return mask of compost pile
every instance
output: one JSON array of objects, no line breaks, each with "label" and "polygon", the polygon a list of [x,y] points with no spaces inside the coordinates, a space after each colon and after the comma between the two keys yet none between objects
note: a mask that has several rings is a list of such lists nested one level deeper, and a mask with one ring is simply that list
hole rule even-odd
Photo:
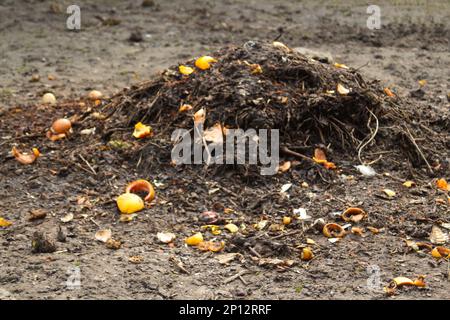
[{"label": "compost pile", "polygon": [[[280,150],[289,156],[311,156],[315,147],[322,146],[333,161],[355,164],[381,162],[385,168],[398,169],[402,167],[423,167],[432,171],[432,155],[446,142],[429,135],[430,128],[422,123],[423,116],[417,110],[386,90],[376,81],[366,81],[357,70],[344,65],[325,63],[307,57],[279,43],[249,41],[241,46],[230,45],[212,54],[217,61],[207,71],[194,68],[194,59],[183,64],[196,70],[188,75],[181,75],[178,64],[166,70],[152,80],[127,89],[115,96],[104,110],[109,120],[107,126],[108,137],[117,129],[131,127],[139,121],[153,126],[155,134],[151,141],[141,148],[140,164],[147,168],[157,163],[170,162],[171,134],[175,128],[193,129],[193,116],[200,108],[206,111],[205,129],[219,123],[226,128],[280,129]],[[186,104],[192,105],[192,110],[180,112],[180,106]]]}]

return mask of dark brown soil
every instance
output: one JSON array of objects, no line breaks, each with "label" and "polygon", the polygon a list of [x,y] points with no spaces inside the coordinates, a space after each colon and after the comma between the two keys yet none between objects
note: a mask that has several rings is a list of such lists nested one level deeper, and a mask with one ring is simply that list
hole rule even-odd
[{"label": "dark brown soil", "polygon": [[[2,77],[0,96],[0,215],[14,224],[0,230],[0,267],[0,299],[85,299],[89,298],[200,299],[386,299],[382,288],[394,277],[426,275],[427,288],[402,288],[391,299],[448,298],[449,262],[434,259],[427,251],[414,252],[405,245],[405,239],[429,242],[431,226],[449,221],[450,206],[446,194],[435,187],[435,178],[450,178],[448,78],[449,51],[448,11],[446,1],[420,6],[382,4],[384,28],[373,33],[365,27],[365,5],[311,2],[270,4],[265,2],[252,4],[233,0],[225,3],[158,2],[151,8],[142,8],[138,2],[82,1],[83,27],[79,33],[65,31],[65,5],[59,13],[50,1],[5,2],[0,5],[0,70]],[[329,97],[317,92],[335,88],[337,72],[342,74],[357,94],[346,99],[363,110],[361,101],[368,102],[382,124],[376,140],[363,152],[363,160],[381,159],[372,166],[379,174],[371,179],[361,176],[354,166],[360,164],[354,144],[341,146],[342,138],[326,131],[322,138],[309,126],[312,139],[307,144],[273,103],[256,110],[271,110],[243,122],[231,122],[234,111],[208,105],[213,120],[240,127],[279,127],[292,134],[282,142],[289,148],[310,157],[317,144],[329,145],[329,156],[339,169],[333,172],[285,154],[282,158],[298,162],[288,173],[259,178],[233,167],[218,172],[198,166],[173,167],[162,155],[168,151],[162,135],[142,141],[131,138],[133,121],[144,118],[161,133],[168,122],[149,113],[148,102],[156,92],[133,97],[135,109],[128,105],[105,121],[98,115],[109,107],[97,107],[84,98],[89,89],[96,88],[113,97],[129,96],[137,88],[148,89],[149,81],[165,80],[166,108],[176,111],[182,98],[181,90],[200,83],[216,97],[227,92],[208,82],[212,74],[218,82],[229,73],[249,80],[247,68],[237,69],[234,61],[247,59],[260,64],[266,73],[259,76],[267,86],[246,88],[249,94],[271,96],[275,90],[268,85],[279,81],[289,98],[288,110],[300,105],[314,108],[313,94],[327,107],[316,114],[335,115],[341,122],[347,118],[336,107],[350,108],[340,97]],[[300,46],[331,52],[335,60],[354,68],[347,71],[322,63],[313,64],[323,77],[303,77],[296,73],[291,80],[282,79],[290,73],[271,62],[278,61],[265,50],[248,57],[236,57],[246,41],[269,43],[281,35],[279,40],[293,47]],[[278,229],[283,216],[293,216],[293,209],[304,207],[313,220],[322,218],[327,222],[345,223],[332,214],[351,206],[362,207],[369,215],[357,226],[379,228],[380,233],[365,232],[363,237],[351,234],[333,244],[316,229],[296,219],[282,231]],[[114,199],[122,193],[127,183],[138,178],[149,179],[156,187],[157,199],[129,223],[121,223]],[[219,236],[203,230],[205,238],[225,241],[224,253],[206,253],[183,244],[184,238],[202,229],[201,212],[213,211],[247,230],[232,235],[223,229]],[[211,70],[185,79],[173,73],[153,74],[202,54],[210,54],[222,58]],[[44,133],[56,117],[74,118],[74,133],[67,139],[51,143]],[[21,165],[9,154],[13,145],[24,151],[37,146],[43,155],[32,165]],[[114,239],[122,241],[121,249],[112,250],[94,239],[96,231],[111,228]],[[345,125],[361,130],[355,139],[364,140],[371,131],[366,126],[370,115],[366,112]],[[56,244],[55,252],[33,253],[33,240],[40,238]],[[155,233],[168,230],[178,236],[173,247],[158,243]],[[65,284],[73,267],[80,267],[81,287],[71,290]],[[305,263],[299,255],[308,238],[313,240],[314,259]],[[40,96],[50,90],[59,98],[56,107],[40,105]],[[220,264],[216,258],[225,253],[241,254],[227,265]],[[105,26],[96,16],[119,18],[119,25]],[[43,219],[29,219],[31,211],[41,209],[47,213]],[[304,72],[314,63],[294,56]],[[398,97],[389,100],[381,90],[389,86]],[[265,218],[269,221],[265,229],[257,230],[252,226]],[[383,120],[387,108],[395,109],[396,117]],[[228,100],[234,108],[243,102],[231,94]],[[306,80],[306,91],[299,92],[291,88]],[[397,194],[391,199],[381,191],[387,187]],[[70,212],[75,218],[66,224],[60,220]],[[169,126],[183,126],[185,120],[176,118]],[[417,185],[408,189],[401,184],[412,179]],[[96,127],[95,134],[83,135],[80,131]],[[288,182],[293,184],[285,194],[279,190]],[[428,80],[420,93],[417,80]],[[37,72],[42,78],[37,82],[28,81]],[[144,35],[140,41],[133,41],[138,30]],[[367,100],[365,86],[376,98]],[[56,80],[47,80],[48,73],[55,75]],[[196,102],[205,95],[200,90]],[[248,111],[256,106],[245,103]],[[284,260],[277,267],[274,259]],[[135,85],[128,91],[121,88]]]}]

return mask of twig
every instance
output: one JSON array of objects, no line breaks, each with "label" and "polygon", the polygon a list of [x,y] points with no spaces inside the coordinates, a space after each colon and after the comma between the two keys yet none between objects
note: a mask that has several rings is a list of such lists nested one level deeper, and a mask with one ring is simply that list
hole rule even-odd
[{"label": "twig", "polygon": [[299,158],[307,160],[311,162],[314,162],[313,159],[310,158],[304,155],[297,152],[293,151],[288,148],[284,146],[280,148],[280,152],[284,153],[285,154],[293,156]]},{"label": "twig", "polygon": [[236,279],[241,277],[246,274],[250,273],[250,271],[248,270],[244,270],[230,277],[225,279],[223,282],[225,284],[229,283],[235,280]]},{"label": "twig", "polygon": [[405,129],[408,134],[410,140],[416,148],[418,152],[422,158],[425,162],[430,172],[433,173],[433,170],[431,166],[424,155],[422,151],[417,144],[414,138],[409,130],[405,125],[404,127]]},{"label": "twig", "polygon": [[78,154],[80,158],[84,161],[89,168],[94,174],[95,175],[97,175],[96,171],[94,169],[86,159],[80,154]]},{"label": "twig", "polygon": [[275,236],[270,239],[274,240],[279,239],[284,237],[289,236],[295,235],[299,233],[301,233],[304,231],[302,230],[295,230],[290,232],[289,232]]},{"label": "twig", "polygon": [[358,152],[358,158],[361,164],[364,165],[365,165],[361,158],[361,153],[364,148],[374,139],[378,132],[379,128],[379,121],[377,117],[375,115],[370,109],[366,108],[373,117],[374,117],[376,122],[376,126],[375,130],[370,138],[363,144],[359,147]]}]

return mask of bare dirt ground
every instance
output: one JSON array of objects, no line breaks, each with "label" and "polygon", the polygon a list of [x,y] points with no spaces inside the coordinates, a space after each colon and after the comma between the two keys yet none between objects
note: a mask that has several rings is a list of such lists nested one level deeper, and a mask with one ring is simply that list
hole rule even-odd
[{"label": "bare dirt ground", "polygon": [[[232,43],[240,45],[249,40],[272,40],[276,38],[292,47],[303,47],[331,53],[335,61],[357,68],[367,79],[379,79],[399,96],[410,99],[426,112],[437,115],[442,128],[439,135],[448,135],[450,78],[449,32],[450,8],[448,1],[386,1],[379,4],[382,10],[382,30],[371,31],[366,28],[366,4],[358,1],[207,1],[157,1],[145,8],[139,1],[80,1],[82,24],[79,33],[66,30],[66,1],[4,1],[0,4],[0,216],[13,222],[12,226],[0,230],[0,299],[380,299],[387,298],[382,288],[394,277],[426,275],[427,288],[405,288],[389,299],[449,299],[449,264],[443,260],[437,261],[427,252],[411,252],[405,245],[406,238],[427,242],[432,225],[450,220],[450,206],[445,194],[434,187],[433,178],[423,168],[389,172],[393,177],[381,176],[365,180],[352,166],[359,163],[338,164],[344,169],[329,185],[310,179],[308,188],[301,187],[304,175],[294,171],[257,181],[235,175],[211,176],[195,168],[175,169],[168,166],[148,176],[142,176],[127,152],[106,148],[100,137],[75,134],[70,139],[53,143],[47,140],[43,132],[55,118],[82,113],[78,103],[93,88],[111,96],[123,88],[147,79],[168,67]],[[363,225],[382,229],[380,234],[366,233],[364,237],[349,235],[337,243],[331,243],[319,232],[313,230],[281,237],[262,231],[248,237],[223,233],[218,238],[227,241],[226,251],[242,253],[242,257],[225,265],[219,264],[216,253],[205,253],[183,245],[183,238],[200,229],[198,217],[204,210],[216,210],[225,218],[250,227],[264,216],[273,224],[296,208],[304,207],[311,216],[331,221],[330,213],[343,210],[350,206],[360,206],[370,214]],[[157,201],[128,223],[120,223],[114,200],[128,182],[139,178],[157,181]],[[30,251],[34,231],[42,231],[55,238],[60,225],[68,238],[57,244],[57,252],[36,255]],[[22,166],[9,155],[14,144],[25,150],[37,146],[43,154],[32,166]],[[111,250],[93,238],[98,228],[111,228],[114,237],[124,242],[120,250]],[[295,265],[283,269],[257,264],[258,256],[295,260]],[[314,239],[315,258],[307,263],[299,259],[300,246],[307,238]],[[81,288],[67,289],[68,270],[78,266],[81,273]],[[178,236],[174,246],[161,245],[155,237],[158,231],[172,231]],[[41,94],[54,91],[60,104],[55,108],[40,105]],[[41,208],[48,213],[44,220],[28,221],[29,211]],[[409,96],[423,78],[427,81],[420,96]],[[434,158],[448,164],[450,152],[448,147]],[[387,199],[381,192],[385,187],[396,191],[395,199]],[[279,192],[285,183],[293,183],[287,197]],[[142,34],[142,42],[128,40],[134,31]],[[414,180],[418,186],[408,189],[401,184],[407,180]],[[75,219],[65,224],[59,220],[71,212]],[[293,223],[285,232],[301,230],[301,223]],[[128,260],[138,255],[143,260],[136,265]],[[87,129],[95,122],[87,122],[75,130]],[[40,74],[40,81],[30,81],[33,74]],[[116,19],[117,25],[107,25],[108,18]],[[382,174],[386,169],[375,164],[375,169]],[[223,214],[223,208],[231,208],[235,212]],[[78,151],[77,144],[91,145]],[[367,282],[375,284],[375,290],[368,287]],[[450,173],[444,172],[443,178],[450,179]]]}]

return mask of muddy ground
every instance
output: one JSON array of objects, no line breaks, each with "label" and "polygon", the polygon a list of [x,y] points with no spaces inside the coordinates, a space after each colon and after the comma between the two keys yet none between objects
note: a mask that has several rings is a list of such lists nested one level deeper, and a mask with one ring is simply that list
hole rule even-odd
[{"label": "muddy ground", "polygon": [[[449,221],[450,207],[445,195],[434,187],[432,176],[423,169],[389,172],[393,177],[380,176],[369,179],[362,177],[352,166],[359,163],[336,164],[343,169],[329,184],[313,180],[306,189],[299,173],[294,170],[282,175],[256,180],[238,176],[231,171],[226,175],[212,177],[197,167],[180,169],[165,166],[147,177],[136,171],[135,159],[127,159],[127,153],[111,149],[96,135],[85,136],[78,133],[81,129],[88,129],[93,122],[80,125],[69,139],[52,143],[45,138],[44,130],[57,116],[71,116],[84,111],[78,104],[93,87],[110,96],[125,87],[146,79],[172,65],[232,43],[241,44],[249,39],[272,40],[276,38],[292,46],[330,52],[335,60],[357,68],[369,79],[379,79],[401,97],[406,97],[425,110],[448,120],[449,115],[449,1],[381,1],[382,30],[371,31],[366,28],[366,4],[356,1],[276,1],[157,1],[145,8],[139,1],[80,1],[82,23],[80,32],[69,32],[65,27],[67,1],[6,1],[0,2],[0,216],[13,222],[12,226],[0,230],[0,299],[385,299],[383,288],[393,277],[426,275],[427,288],[405,288],[389,299],[450,299],[448,262],[436,260],[427,253],[409,252],[403,239],[427,241],[433,223]],[[343,210],[350,206],[360,206],[370,214],[363,226],[378,227],[382,232],[376,235],[366,232],[364,237],[349,235],[337,243],[330,243],[321,233],[313,231],[301,232],[301,222],[288,226],[284,237],[263,230],[248,237],[223,233],[216,238],[227,241],[226,251],[240,252],[242,257],[225,265],[219,264],[216,253],[205,253],[183,245],[184,237],[200,229],[198,217],[201,212],[214,209],[227,219],[250,226],[265,216],[273,224],[296,208],[304,207],[311,216],[331,221],[330,213]],[[129,181],[145,178],[157,183],[157,201],[128,223],[121,223],[114,201]],[[31,249],[32,234],[38,229],[55,238],[60,225],[68,238],[57,244],[57,252],[45,254],[32,254]],[[43,156],[30,166],[22,166],[9,155],[13,144],[24,148],[39,147]],[[124,242],[120,250],[111,250],[93,238],[99,228],[111,228],[114,237]],[[257,265],[258,256],[295,260],[295,265],[284,269]],[[315,258],[307,263],[299,259],[300,246],[307,238],[314,239]],[[173,231],[178,237],[173,247],[158,243],[155,234],[160,231]],[[40,105],[40,98],[45,91],[54,91],[61,105],[51,107]],[[74,266],[81,271],[81,286],[70,289],[66,283]],[[29,211],[41,208],[48,213],[44,220],[28,221]],[[410,97],[411,91],[417,90],[422,79],[427,81],[420,96]],[[397,191],[393,200],[382,196],[384,187]],[[416,181],[417,186],[408,190],[401,184],[408,179]],[[142,42],[129,41],[132,32],[141,32]],[[435,157],[449,162],[450,153],[447,149]],[[281,185],[292,182],[287,196],[280,193]],[[65,224],[59,220],[71,212],[75,219]],[[139,264],[128,261],[133,255],[142,257]],[[115,18],[119,25],[106,25],[107,18]],[[30,82],[32,74],[40,74],[40,81]],[[233,213],[222,213],[223,208],[234,209]],[[380,174],[386,171],[374,164]],[[215,237],[205,231],[208,240]]]}]

